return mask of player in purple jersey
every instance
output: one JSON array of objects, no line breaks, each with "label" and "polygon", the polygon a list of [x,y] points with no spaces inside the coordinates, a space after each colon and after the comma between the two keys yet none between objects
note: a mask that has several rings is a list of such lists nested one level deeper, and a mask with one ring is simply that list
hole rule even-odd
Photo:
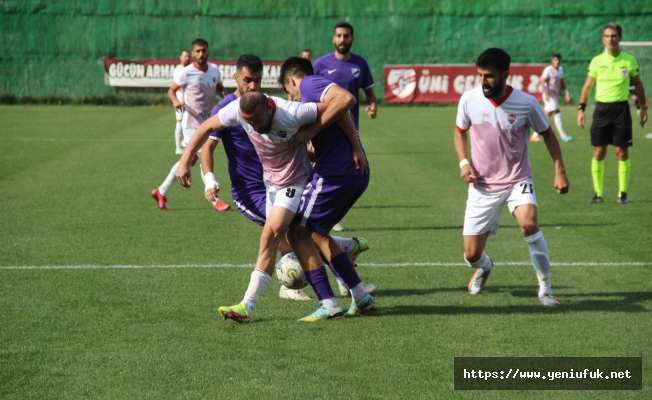
[{"label": "player in purple jersey", "polygon": [[[289,237],[293,249],[302,265],[308,264],[310,273],[324,268],[322,260],[317,254],[316,246],[339,278],[350,288],[353,301],[347,315],[375,312],[376,308],[374,300],[367,292],[345,251],[328,235],[332,228],[347,212],[369,185],[369,171],[363,149],[349,114],[345,114],[334,124],[324,128],[318,125],[304,128],[290,140],[295,145],[303,145],[303,141],[310,140],[315,150],[316,161],[312,179],[304,192],[303,198],[293,224],[290,228]],[[310,61],[297,57],[292,57],[284,61],[280,71],[279,80],[286,92],[303,103],[322,102],[330,105],[345,102],[353,96],[332,82],[320,76],[314,75]]]},{"label": "player in purple jersey", "polygon": [[317,59],[314,63],[313,68],[316,75],[320,75],[328,79],[353,94],[356,100],[356,105],[352,110],[352,119],[357,130],[359,126],[359,111],[358,107],[359,99],[359,90],[363,89],[366,95],[366,100],[367,104],[366,111],[371,118],[375,119],[377,115],[377,100],[373,90],[374,82],[368,65],[365,59],[355,54],[350,51],[354,41],[354,29],[348,22],[339,22],[334,29],[333,43],[335,47],[335,52],[327,54]]}]

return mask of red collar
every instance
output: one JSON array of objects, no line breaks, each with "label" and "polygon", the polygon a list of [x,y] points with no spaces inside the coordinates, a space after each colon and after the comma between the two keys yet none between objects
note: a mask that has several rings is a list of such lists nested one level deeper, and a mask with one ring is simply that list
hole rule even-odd
[{"label": "red collar", "polygon": [[276,104],[271,97],[268,97],[268,101],[272,108],[272,119],[274,118],[276,111],[277,107]]},{"label": "red collar", "polygon": [[205,73],[208,71],[208,63],[206,64],[205,69],[200,68],[200,66],[194,61],[193,60],[193,64],[195,68]]},{"label": "red collar", "polygon": [[508,99],[508,98],[511,94],[513,90],[514,89],[510,86],[507,86],[507,90],[504,97],[499,101],[497,102],[495,102],[493,98],[491,98],[489,99],[492,104],[496,107],[498,107]]}]

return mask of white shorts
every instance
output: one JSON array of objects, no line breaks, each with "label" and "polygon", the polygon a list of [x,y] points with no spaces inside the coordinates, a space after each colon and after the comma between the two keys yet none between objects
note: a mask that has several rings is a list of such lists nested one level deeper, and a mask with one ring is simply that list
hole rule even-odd
[{"label": "white shorts", "polygon": [[274,206],[279,206],[287,209],[296,214],[302,198],[302,194],[306,186],[305,185],[299,186],[289,186],[278,189],[271,185],[265,183],[266,189],[266,216],[268,218]]},{"label": "white shorts", "polygon": [[176,121],[182,121],[183,119],[184,112],[180,112],[175,109],[175,113]]},{"label": "white shorts", "polygon": [[[182,125],[183,139],[181,144],[184,149],[187,146],[195,132],[197,128],[186,128],[187,122],[187,115],[189,115],[185,112],[183,113],[184,115],[182,121]],[[201,151],[201,147],[197,152],[200,153]]]},{"label": "white shorts", "polygon": [[525,204],[532,204],[537,207],[536,197],[534,193],[532,179],[528,179],[516,184],[509,188],[499,192],[488,192],[476,189],[473,185],[469,185],[468,196],[464,222],[463,236],[477,236],[489,232],[491,236],[497,234],[499,223],[502,213],[503,204],[507,203],[510,213],[513,213],[517,206]]},{"label": "white shorts", "polygon": [[[184,113],[185,112],[180,112],[175,109],[175,114],[177,122],[178,121],[182,121]],[[178,90],[175,94],[177,99],[183,104],[183,92],[180,90]]]},{"label": "white shorts", "polygon": [[548,100],[544,100],[544,111],[554,111],[559,110],[559,101],[557,97],[548,96]]}]

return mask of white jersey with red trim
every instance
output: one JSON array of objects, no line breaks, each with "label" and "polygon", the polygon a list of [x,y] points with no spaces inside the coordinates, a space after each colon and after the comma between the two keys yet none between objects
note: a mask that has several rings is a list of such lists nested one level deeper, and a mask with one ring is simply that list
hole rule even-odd
[{"label": "white jersey with red trim", "polygon": [[[173,79],[175,83],[178,81],[178,76],[185,66],[181,64],[178,64],[175,68],[174,72],[173,73]],[[180,87],[180,89],[175,92],[175,94],[178,100],[183,103],[183,99],[184,89]]]},{"label": "white jersey with red trim", "polygon": [[311,174],[311,168],[305,144],[298,146],[294,149],[290,148],[289,139],[297,132],[300,127],[315,122],[318,115],[318,110],[315,103],[304,103],[289,101],[276,97],[267,97],[272,107],[273,117],[270,132],[261,134],[255,131],[252,126],[245,122],[241,115],[239,106],[240,98],[233,101],[219,111],[217,115],[222,125],[226,127],[240,125],[245,129],[258,155],[263,166],[265,183],[279,189],[289,186],[303,185],[307,183]]},{"label": "white jersey with red trim", "polygon": [[205,72],[198,68],[194,62],[182,69],[179,73],[174,76],[174,82],[184,90],[184,100],[186,112],[184,128],[195,129],[210,117],[210,113],[212,109],[216,94],[216,86],[222,82],[221,74],[217,66],[211,63],[207,63],[207,69]]},{"label": "white jersey with red trim", "polygon": [[558,98],[561,92],[561,82],[564,77],[564,74],[562,66],[559,66],[556,70],[552,65],[548,65],[544,70],[541,77],[542,80],[547,79],[547,80],[544,84],[546,88],[548,93],[551,97]]},{"label": "white jersey with red trim", "polygon": [[462,131],[469,130],[471,141],[471,166],[476,172],[477,179],[474,188],[490,192],[502,191],[515,184],[531,177],[531,169],[528,154],[530,128],[541,134],[547,134],[550,129],[549,122],[536,99],[527,93],[509,86],[505,98],[499,103],[485,97],[481,85],[464,93],[459,103],[456,121],[457,128]]}]

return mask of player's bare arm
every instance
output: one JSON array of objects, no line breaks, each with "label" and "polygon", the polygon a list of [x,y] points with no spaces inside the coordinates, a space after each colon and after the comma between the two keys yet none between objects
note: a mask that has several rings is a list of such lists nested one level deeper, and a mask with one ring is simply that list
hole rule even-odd
[{"label": "player's bare arm", "polygon": [[541,80],[541,87],[542,97],[544,101],[548,101],[550,97],[549,92],[548,94],[547,84],[548,78],[546,77]]},{"label": "player's bare arm", "polygon": [[[595,78],[588,76],[582,88],[579,101],[581,107],[583,104],[585,108],[589,95],[595,82]],[[580,128],[584,128],[586,122],[585,113],[585,109],[578,108],[577,120],[577,124]]]},{"label": "player's bare arm", "polygon": [[[468,142],[467,135],[466,131],[462,131],[456,127],[454,134],[454,144],[461,170],[460,173],[460,179],[464,181],[467,184],[476,182],[476,174],[468,162],[467,157]],[[466,163],[463,162],[466,160]]]},{"label": "player's bare arm", "polygon": [[638,98],[641,104],[640,117],[640,124],[642,128],[647,121],[648,117],[647,112],[646,96],[644,86],[640,78],[640,74],[631,79],[635,89]]},{"label": "player's bare arm", "polygon": [[181,89],[179,85],[175,83],[173,83],[169,89],[167,93],[168,97],[171,101],[174,107],[178,112],[182,112],[184,111],[184,107],[183,103],[178,100],[176,96],[176,92]]},{"label": "player's bare arm", "polygon": [[352,147],[353,151],[353,157],[356,168],[364,174],[368,173],[367,165],[368,165],[367,159],[365,154],[358,139],[357,133],[354,125],[349,113],[344,113],[336,122],[343,131]]},{"label": "player's bare arm", "polygon": [[564,93],[565,93],[564,98],[565,102],[568,103],[570,102],[571,98],[570,93],[563,77],[561,80],[561,88]]},{"label": "player's bare arm", "polygon": [[341,87],[333,85],[327,91],[323,99],[323,103],[319,103],[327,106],[314,123],[301,128],[290,140],[291,146],[295,147],[302,143],[312,139],[320,132],[349,111],[356,103],[355,97]]},{"label": "player's bare arm", "polygon": [[377,99],[375,94],[373,90],[373,88],[366,88],[368,89],[364,89],[364,90],[366,97],[367,104],[368,104],[365,110],[371,119],[375,119],[377,116]]},{"label": "player's bare arm", "polygon": [[549,153],[554,163],[555,173],[554,186],[559,194],[567,194],[570,186],[568,178],[567,178],[562,156],[561,148],[554,132],[550,128],[547,132],[541,133]]},{"label": "player's bare arm", "polygon": [[190,170],[191,162],[196,156],[197,151],[198,151],[208,138],[211,132],[222,130],[224,127],[220,121],[218,115],[214,115],[199,126],[193,135],[190,141],[186,147],[178,165],[176,176],[179,183],[183,186],[187,188],[191,187],[191,175]]},{"label": "player's bare arm", "polygon": [[216,85],[216,93],[220,95],[223,98],[227,96],[229,94],[224,87],[222,82],[220,82],[220,83]]},{"label": "player's bare arm", "polygon": [[[213,140],[211,139],[206,141],[202,147],[202,150],[200,154],[200,161],[202,169],[205,175],[211,174],[214,174],[214,151],[218,144],[219,140]],[[207,201],[212,202],[218,197],[220,186],[216,179],[213,175],[213,177],[216,182],[210,185],[207,183],[204,194]]]}]

